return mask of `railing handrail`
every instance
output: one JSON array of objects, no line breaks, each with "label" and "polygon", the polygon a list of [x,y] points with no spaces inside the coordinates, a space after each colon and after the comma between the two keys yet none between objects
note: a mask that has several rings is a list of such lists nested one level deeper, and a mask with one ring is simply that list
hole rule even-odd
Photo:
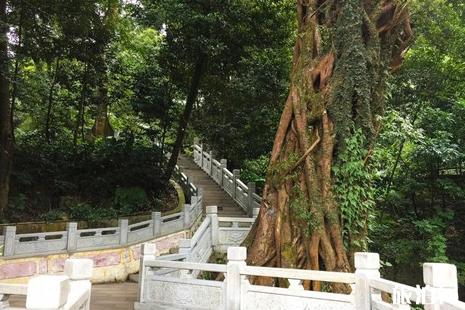
[{"label": "railing handrail", "polygon": [[0,283],[0,295],[26,295],[27,293],[27,284],[12,284]]},{"label": "railing handrail", "polygon": [[227,270],[226,265],[205,263],[182,262],[163,260],[158,259],[156,260],[148,260],[144,262],[144,266],[152,268],[169,268],[185,270],[196,270],[214,272],[218,272],[225,273]]},{"label": "railing handrail", "polygon": [[240,274],[243,275],[253,276],[272,277],[291,279],[306,280],[319,281],[341,283],[351,284],[355,283],[356,278],[354,273],[350,273],[338,272],[334,272],[311,270],[294,269],[286,268],[265,267],[249,266],[242,266],[240,269]]}]

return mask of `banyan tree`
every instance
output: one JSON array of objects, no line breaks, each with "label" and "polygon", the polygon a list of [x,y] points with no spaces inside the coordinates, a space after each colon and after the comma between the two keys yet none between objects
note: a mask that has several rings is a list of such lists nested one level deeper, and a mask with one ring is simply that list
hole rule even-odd
[{"label": "banyan tree", "polygon": [[[290,89],[275,137],[259,216],[247,240],[249,265],[271,266],[334,271],[351,271],[351,255],[358,241],[365,239],[369,210],[357,210],[357,232],[343,232],[344,218],[340,203],[341,192],[335,190],[337,180],[334,167],[346,164],[341,156],[347,151],[349,139],[357,134],[362,136],[360,147],[365,149],[366,158],[361,161],[367,163],[381,125],[379,120],[384,111],[387,79],[401,64],[412,38],[409,12],[406,0],[297,0],[297,32],[292,65]],[[307,288],[320,289],[320,282],[304,283]],[[271,284],[272,279],[258,278],[253,281],[263,284]]]}]

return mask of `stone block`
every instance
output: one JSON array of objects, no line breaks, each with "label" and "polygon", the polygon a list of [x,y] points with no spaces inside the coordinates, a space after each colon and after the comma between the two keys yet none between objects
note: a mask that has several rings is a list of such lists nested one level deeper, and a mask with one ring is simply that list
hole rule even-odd
[{"label": "stone block", "polygon": [[30,279],[28,286],[26,304],[26,308],[35,310],[53,309],[59,309],[66,304],[70,289],[69,278],[66,276],[62,276],[43,275]]},{"label": "stone block", "polygon": [[377,253],[361,252],[357,252],[354,257],[355,267],[357,269],[370,269],[375,270],[380,268],[380,263],[379,254]]},{"label": "stone block", "polygon": [[423,276],[425,285],[427,285],[438,288],[457,288],[457,270],[455,265],[442,263],[424,263],[423,266]]}]

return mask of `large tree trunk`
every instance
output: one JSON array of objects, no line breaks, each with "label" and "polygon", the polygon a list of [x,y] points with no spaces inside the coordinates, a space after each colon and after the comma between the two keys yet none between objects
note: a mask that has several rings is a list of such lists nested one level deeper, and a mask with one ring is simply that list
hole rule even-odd
[{"label": "large tree trunk", "polygon": [[182,149],[183,142],[193,109],[194,105],[197,100],[199,89],[200,83],[202,78],[204,65],[206,60],[206,55],[200,54],[196,62],[190,84],[183,113],[182,114],[179,120],[175,144],[174,145],[165,172],[164,179],[168,181],[171,177],[177,162],[178,157]]},{"label": "large tree trunk", "polygon": [[9,184],[13,155],[13,140],[11,127],[10,108],[9,81],[8,64],[8,39],[7,35],[8,29],[8,25],[6,22],[6,0],[0,0],[0,219],[3,218],[3,214],[8,204]]},{"label": "large tree trunk", "polygon": [[[398,68],[411,36],[409,14],[405,5],[398,5],[396,0],[374,1],[347,0],[343,1],[297,0],[298,33],[294,51],[290,90],[275,138],[259,217],[246,242],[249,246],[248,263],[253,265],[285,267],[347,272],[352,270],[350,254],[345,245],[342,232],[343,220],[334,187],[333,165],[338,162],[338,155],[344,151],[346,139],[354,133],[354,129],[360,129],[368,142],[366,148],[370,147],[378,129],[377,118],[383,111],[383,99],[388,69]],[[273,285],[274,279],[254,278],[252,282]],[[320,289],[320,282],[305,283],[306,288]],[[333,285],[333,289],[339,291],[348,290],[345,286]],[[285,281],[280,281],[279,285],[286,285]],[[359,219],[366,222],[366,216]]]},{"label": "large tree trunk", "polygon": [[47,143],[51,143],[51,134],[50,129],[52,121],[53,104],[54,90],[57,83],[57,79],[59,70],[59,58],[56,59],[55,69],[54,73],[52,73],[53,71],[52,65],[50,65],[50,74],[54,75],[53,76],[51,82],[49,90],[48,98],[47,111],[46,119],[44,133],[45,131],[45,139]]},{"label": "large tree trunk", "polygon": [[92,131],[93,136],[98,137],[109,137],[114,135],[114,132],[109,120],[108,113],[108,73],[108,69],[105,58],[105,54],[102,54],[99,61],[97,66],[97,70],[99,74],[99,84],[97,98],[97,111],[95,121],[93,126]]}]

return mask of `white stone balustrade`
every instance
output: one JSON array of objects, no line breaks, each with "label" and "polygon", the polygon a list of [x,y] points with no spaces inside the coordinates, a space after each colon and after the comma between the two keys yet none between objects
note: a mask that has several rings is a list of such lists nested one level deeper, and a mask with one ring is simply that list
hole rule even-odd
[{"label": "white stone balustrade", "polygon": [[38,310],[90,310],[91,283],[90,280],[92,276],[93,265],[93,261],[89,259],[69,259],[65,261],[64,275],[41,275],[30,279],[27,285],[4,284],[0,284],[0,309],[9,309],[8,297],[11,295],[26,295],[26,307],[23,309]]},{"label": "white stone balustrade", "polygon": [[[430,288],[424,289],[426,296],[416,288],[380,278],[380,265],[378,253],[355,253],[356,273],[347,273],[246,266],[246,249],[242,247],[228,247],[228,263],[223,265],[189,261],[188,256],[182,261],[167,260],[162,257],[146,257],[144,264],[147,277],[141,285],[146,293],[135,306],[135,309],[150,309],[162,305],[168,308],[197,309],[225,309],[229,310],[250,309],[328,309],[367,310],[410,309],[410,303],[424,304],[425,310],[465,310],[465,303],[458,301],[457,290],[457,278],[455,266],[447,264],[424,264],[424,281]],[[345,294],[309,291],[303,289],[302,283],[304,280],[343,283],[352,286],[352,294]],[[261,286],[250,284],[248,278],[253,276],[289,279],[289,288]],[[216,281],[195,279],[201,271],[221,273],[225,274],[225,281]],[[381,297],[381,291],[392,295],[393,301],[384,301]],[[182,296],[182,298],[175,299],[171,296]],[[163,289],[166,293],[160,294]]]},{"label": "white stone balustrade", "polygon": [[198,145],[198,141],[197,138],[194,147],[194,162],[218,184],[223,189],[235,200],[248,215],[250,217],[257,213],[261,203],[261,197],[255,193],[255,182],[250,182],[246,185],[240,179],[240,170],[236,169],[231,172],[227,168],[227,159],[222,159],[219,161],[213,158],[212,152],[205,152],[203,145]]},{"label": "white stone balustrade", "polygon": [[13,258],[16,257],[27,257],[48,254],[71,253],[84,250],[97,250],[130,245],[147,241],[159,237],[184,230],[191,227],[198,219],[202,213],[203,209],[203,205],[202,190],[196,188],[194,184],[189,183],[192,192],[195,192],[196,196],[191,196],[191,204],[185,204],[181,212],[169,215],[162,216],[160,212],[153,212],[150,220],[144,221],[129,225],[128,219],[119,219],[117,227],[100,228],[92,229],[78,229],[78,224],[74,222],[67,223],[67,231],[40,233],[16,234],[16,226],[5,226],[3,232],[3,236],[0,235],[1,243],[3,246],[3,257]]}]

